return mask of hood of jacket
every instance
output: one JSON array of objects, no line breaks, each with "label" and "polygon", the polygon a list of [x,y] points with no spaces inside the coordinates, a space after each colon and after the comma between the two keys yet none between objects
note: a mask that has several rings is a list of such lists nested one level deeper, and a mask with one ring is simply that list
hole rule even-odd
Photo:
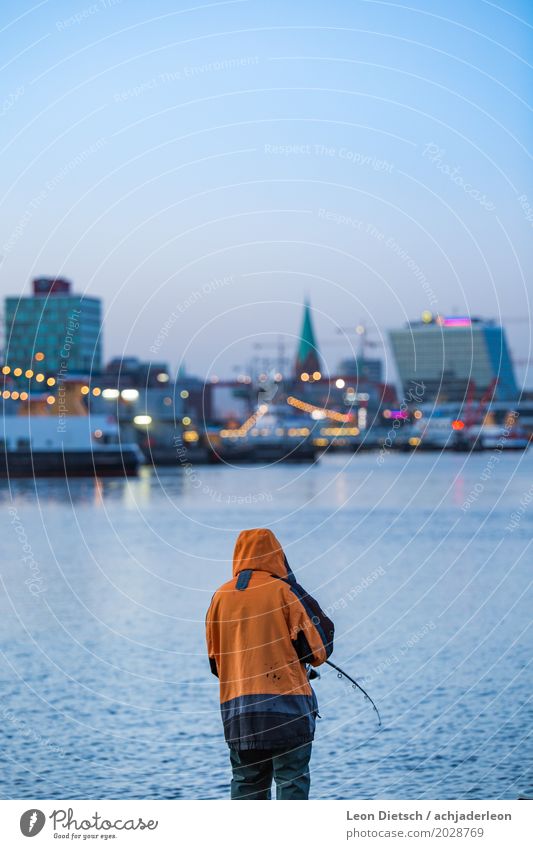
[{"label": "hood of jacket", "polygon": [[283,548],[272,531],[265,528],[242,530],[237,539],[234,551],[233,564],[233,576],[235,577],[244,570],[261,571],[266,572],[276,577],[293,581],[294,577],[286,558]]}]

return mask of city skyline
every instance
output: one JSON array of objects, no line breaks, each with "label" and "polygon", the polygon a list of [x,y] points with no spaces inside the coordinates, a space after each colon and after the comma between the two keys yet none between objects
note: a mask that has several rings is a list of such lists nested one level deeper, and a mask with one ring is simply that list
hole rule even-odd
[{"label": "city skyline", "polygon": [[[301,305],[300,329],[292,346],[278,331],[270,341],[254,342],[249,351],[249,359],[241,365],[232,364],[231,374],[211,372],[203,375],[188,370],[209,383],[218,380],[244,382],[273,379],[329,380],[340,376],[395,386],[401,398],[407,393],[413,381],[424,381],[428,399],[441,395],[458,400],[469,395],[480,397],[491,391],[493,381],[497,398],[517,398],[520,394],[516,380],[516,365],[511,356],[505,327],[493,318],[476,316],[446,316],[425,310],[420,317],[385,331],[386,355],[384,359],[376,349],[381,345],[370,337],[364,325],[336,326],[339,344],[349,351],[349,356],[341,356],[335,364],[324,358],[314,325],[314,311],[307,295]],[[133,367],[165,372],[165,380],[185,378],[186,368],[183,356],[176,370],[170,362],[156,357],[145,362],[136,354],[102,358],[101,352],[104,329],[101,317],[101,299],[82,297],[73,290],[72,280],[41,276],[32,280],[32,295],[5,298],[5,321],[3,329],[3,363],[8,367],[24,371],[32,366],[34,359],[46,359],[46,374],[55,375],[66,369],[73,375],[95,376]],[[174,312],[163,327],[151,350],[156,355],[170,334],[180,315]],[[390,350],[392,363],[386,362]],[[64,350],[67,338],[69,351]]]},{"label": "city skyline", "polygon": [[[8,1],[1,10],[10,84],[3,100],[5,183],[0,210],[0,294],[22,293],[31,278],[45,272],[72,278],[81,294],[104,298],[104,356],[157,354],[177,368],[182,356],[193,371],[231,373],[233,363],[245,364],[252,335],[265,339],[281,334],[295,347],[301,302],[310,296],[317,335],[331,370],[341,357],[334,324],[366,324],[377,337],[426,311],[488,315],[502,321],[530,315],[531,229],[533,218],[533,172],[527,147],[532,125],[526,102],[531,82],[525,31],[533,22],[533,9],[523,1],[506,10],[485,4],[448,4],[445,15],[436,1],[417,9],[378,3],[348,5],[337,1],[326,8],[292,8],[248,2],[211,4],[208,8],[178,9],[165,0],[154,3],[149,18],[141,5],[108,1],[85,7],[57,1],[30,9]],[[512,354],[522,362],[531,359],[531,328],[524,322],[512,324]],[[160,346],[155,344],[170,316],[179,312],[172,331]],[[533,385],[523,362],[517,370],[520,385]]]}]

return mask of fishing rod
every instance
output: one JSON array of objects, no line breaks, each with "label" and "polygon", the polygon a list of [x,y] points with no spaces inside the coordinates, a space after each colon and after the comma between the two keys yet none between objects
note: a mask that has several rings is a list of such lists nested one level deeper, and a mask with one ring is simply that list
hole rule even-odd
[{"label": "fishing rod", "polygon": [[371,704],[378,717],[378,724],[380,727],[382,723],[378,708],[372,699],[363,687],[349,675],[336,665],[327,659],[326,663],[337,671],[337,677],[341,678],[344,677],[351,682],[354,689],[359,689],[363,694],[366,700],[368,700]]}]

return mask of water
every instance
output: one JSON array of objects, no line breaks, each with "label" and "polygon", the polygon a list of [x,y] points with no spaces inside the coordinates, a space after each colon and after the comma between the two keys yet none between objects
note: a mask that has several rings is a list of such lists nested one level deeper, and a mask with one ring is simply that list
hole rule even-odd
[{"label": "water", "polygon": [[228,792],[229,768],[219,715],[217,682],[210,674],[204,648],[204,615],[214,589],[228,578],[234,537],[242,527],[270,526],[279,537],[301,582],[329,609],[338,631],[333,659],[357,677],[379,705],[384,727],[378,731],[372,707],[328,669],[316,684],[321,713],[312,762],[313,798],[512,798],[532,791],[531,617],[532,451],[526,454],[434,455],[388,455],[381,466],[375,454],[330,456],[314,466],[276,465],[265,468],[198,467],[189,477],[180,469],[149,471],[132,481],[13,481],[0,486],[3,549],[0,642],[2,763],[0,796],[6,798],[225,798]]}]

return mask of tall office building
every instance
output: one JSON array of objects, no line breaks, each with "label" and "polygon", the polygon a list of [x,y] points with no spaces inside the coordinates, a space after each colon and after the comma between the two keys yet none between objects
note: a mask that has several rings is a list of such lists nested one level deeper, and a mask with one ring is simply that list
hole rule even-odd
[{"label": "tall office building", "polygon": [[511,400],[519,396],[504,329],[494,321],[474,317],[462,316],[443,317],[424,312],[422,320],[410,322],[403,328],[390,331],[389,335],[404,398],[408,398],[415,383],[424,384],[423,401],[462,402],[468,395],[479,399],[495,384],[494,398],[501,400]]},{"label": "tall office building", "polygon": [[5,299],[5,338],[4,363],[24,369],[33,368],[34,359],[42,361],[41,370],[51,374],[61,373],[72,375],[99,373],[101,369],[101,299],[71,293],[71,282],[62,278],[39,277],[33,281],[33,294],[29,296],[10,296]]}]

